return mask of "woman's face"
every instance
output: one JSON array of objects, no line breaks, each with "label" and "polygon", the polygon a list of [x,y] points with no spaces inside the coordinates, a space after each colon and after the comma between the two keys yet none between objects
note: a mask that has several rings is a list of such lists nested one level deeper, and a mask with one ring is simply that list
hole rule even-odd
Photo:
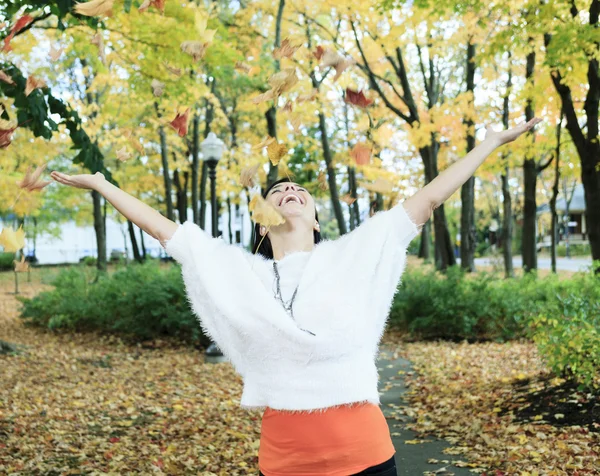
[{"label": "woman's face", "polygon": [[297,184],[292,182],[282,182],[273,187],[268,193],[266,198],[284,218],[293,217],[302,217],[307,224],[312,228],[315,222],[315,204],[313,199],[309,192],[304,188]]}]

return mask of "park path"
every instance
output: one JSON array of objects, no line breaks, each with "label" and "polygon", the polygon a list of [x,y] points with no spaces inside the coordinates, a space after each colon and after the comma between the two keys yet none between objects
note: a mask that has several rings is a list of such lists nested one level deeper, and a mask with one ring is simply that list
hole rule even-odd
[{"label": "park path", "polygon": [[[451,446],[446,440],[432,437],[419,438],[415,432],[404,427],[414,421],[413,413],[407,401],[407,395],[408,389],[405,384],[404,375],[414,371],[410,362],[388,349],[381,347],[377,364],[379,375],[379,388],[382,411],[386,417],[396,451],[395,458],[398,476],[418,476],[425,475],[448,476],[452,475],[461,476],[474,475],[468,467],[459,467],[452,465],[453,461],[460,465],[468,463],[461,455],[446,454],[441,451]],[[427,463],[435,460],[439,462]]]}]

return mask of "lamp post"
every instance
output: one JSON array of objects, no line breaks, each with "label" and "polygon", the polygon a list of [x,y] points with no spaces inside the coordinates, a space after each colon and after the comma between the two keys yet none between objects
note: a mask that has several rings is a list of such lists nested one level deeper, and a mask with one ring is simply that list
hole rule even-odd
[{"label": "lamp post", "polygon": [[[217,238],[217,218],[218,212],[216,208],[216,165],[223,155],[224,149],[224,142],[217,138],[214,132],[210,132],[206,138],[201,144],[202,158],[207,164],[209,169],[209,174],[211,189],[211,208],[212,236]],[[212,363],[216,363],[226,361],[224,356],[216,344],[214,342],[210,344],[205,353],[205,362]]]}]

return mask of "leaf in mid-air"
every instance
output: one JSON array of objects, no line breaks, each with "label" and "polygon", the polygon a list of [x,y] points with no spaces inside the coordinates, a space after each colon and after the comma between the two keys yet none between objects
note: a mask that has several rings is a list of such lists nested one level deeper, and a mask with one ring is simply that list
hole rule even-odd
[{"label": "leaf in mid-air", "polygon": [[10,76],[4,72],[0,70],[0,81],[2,81],[10,85],[14,85],[16,84]]},{"label": "leaf in mid-air", "polygon": [[375,100],[366,98],[363,91],[355,91],[349,88],[346,88],[346,92],[344,100],[348,103],[354,105],[358,107],[365,108],[372,104]]},{"label": "leaf in mid-air", "polygon": [[384,194],[390,194],[393,190],[393,184],[389,181],[380,177],[378,177],[375,181],[371,183],[363,182],[359,182],[359,186],[373,192]]},{"label": "leaf in mid-air", "polygon": [[144,12],[151,6],[157,9],[162,13],[160,14],[164,14],[164,12],[166,0],[145,0],[140,6],[138,9],[139,12]]},{"label": "leaf in mid-air", "polygon": [[260,72],[260,68],[255,66],[252,66],[244,62],[238,61],[237,61],[235,65],[234,69],[240,72],[242,72],[246,74],[250,77],[254,76],[259,70]]},{"label": "leaf in mid-air", "polygon": [[165,62],[163,63],[166,69],[172,74],[178,77],[180,77],[182,74],[182,70],[181,68],[177,68],[169,65],[169,64]]},{"label": "leaf in mid-air", "polygon": [[319,45],[313,53],[313,54],[316,59],[320,61],[323,56],[324,53],[326,49]]},{"label": "leaf in mid-air", "polygon": [[53,46],[51,46],[49,54],[51,61],[53,61],[54,62],[58,60],[62,54],[64,50],[64,48],[61,48],[57,49]]},{"label": "leaf in mid-air", "polygon": [[15,35],[22,30],[32,22],[34,18],[26,14],[19,18],[15,23],[11,29],[9,34],[4,39],[4,46],[2,51],[6,52],[11,51],[10,42]]},{"label": "leaf in mid-air", "polygon": [[127,151],[126,147],[124,145],[122,148],[116,151],[116,157],[119,161],[124,162],[129,159],[131,158],[131,153]]},{"label": "leaf in mid-air", "polygon": [[85,3],[76,3],[74,8],[75,12],[81,15],[88,16],[111,16],[114,0],[91,0]]},{"label": "leaf in mid-air", "polygon": [[165,84],[161,82],[156,79],[152,79],[151,86],[153,93],[154,96],[159,97],[163,94],[164,90]]},{"label": "leaf in mid-air", "polygon": [[205,42],[193,40],[194,41],[185,41],[181,43],[180,47],[183,52],[193,57],[194,62],[196,62],[203,57],[206,51],[209,42]]},{"label": "leaf in mid-air", "polygon": [[319,189],[325,192],[328,188],[327,179],[325,172],[321,170],[318,175],[317,180],[318,178]]},{"label": "leaf in mid-air", "polygon": [[261,149],[268,146],[272,143],[276,141],[275,137],[267,136],[268,137],[261,142],[251,147],[253,150],[260,149]]},{"label": "leaf in mid-air", "polygon": [[103,65],[106,65],[106,58],[105,51],[104,42],[102,34],[99,32],[92,37],[91,44],[95,44],[98,48],[98,52],[100,60]]},{"label": "leaf in mid-air", "polygon": [[282,111],[291,112],[293,111],[293,103],[291,100],[287,100],[283,108],[282,107]]},{"label": "leaf in mid-air", "polygon": [[277,97],[283,92],[287,91],[297,83],[298,79],[295,68],[286,68],[281,71],[272,75],[269,79],[268,82],[274,92],[274,96]]},{"label": "leaf in mid-air", "polygon": [[24,254],[21,254],[21,261],[13,260],[13,262],[15,266],[14,271],[17,272],[27,272],[29,268],[29,263],[25,261],[25,257]]},{"label": "leaf in mid-air", "polygon": [[0,149],[6,148],[11,143],[12,139],[12,134],[16,129],[18,125],[13,125],[12,121],[8,121],[0,119]]},{"label": "leaf in mid-air", "polygon": [[293,45],[289,39],[290,38],[286,38],[281,42],[281,46],[274,49],[272,54],[274,59],[280,59],[286,57],[291,58],[295,52],[299,49],[301,45]]},{"label": "leaf in mid-air", "polygon": [[188,127],[189,113],[190,109],[189,106],[183,114],[177,113],[176,117],[169,123],[178,133],[179,136],[184,137],[187,133]]},{"label": "leaf in mid-air", "polygon": [[334,83],[339,78],[343,71],[349,67],[350,65],[354,64],[354,60],[347,59],[342,56],[334,50],[330,48],[325,48],[321,58],[321,62],[320,67],[332,67],[337,71],[333,79]]},{"label": "leaf in mid-air", "polygon": [[247,209],[252,213],[252,220],[257,223],[266,227],[275,226],[285,223],[285,219],[270,202],[268,202],[258,193],[256,193],[251,200]]},{"label": "leaf in mid-air", "polygon": [[350,156],[354,159],[357,165],[369,165],[371,158],[371,152],[372,152],[371,148],[365,145],[366,144],[357,143],[350,152]]},{"label": "leaf in mid-air", "polygon": [[341,195],[340,200],[349,205],[352,205],[356,200],[356,198],[350,196],[350,194],[346,194],[342,196]]},{"label": "leaf in mid-air", "polygon": [[255,104],[259,104],[259,103],[274,99],[275,98],[274,91],[271,89],[266,92],[254,97],[251,101]]},{"label": "leaf in mid-air", "polygon": [[29,96],[34,89],[47,87],[47,86],[46,82],[42,79],[35,78],[32,74],[27,79],[26,83],[25,92],[25,96]]},{"label": "leaf in mid-air", "polygon": [[197,11],[195,15],[195,25],[199,36],[199,40],[203,43],[211,43],[216,32],[216,29],[207,29],[208,19],[207,15],[202,12]]},{"label": "leaf in mid-air", "polygon": [[260,166],[260,163],[255,164],[255,165],[242,169],[240,175],[240,184],[245,187],[252,188],[255,184],[255,176]]},{"label": "leaf in mid-air", "polygon": [[40,176],[45,169],[47,165],[45,162],[43,165],[36,167],[35,171],[31,172],[31,165],[29,165],[24,178],[16,184],[21,188],[26,190],[30,192],[40,190],[52,182],[53,181],[46,181],[40,180]]},{"label": "leaf in mid-air", "polygon": [[268,158],[275,167],[287,153],[288,149],[286,145],[278,143],[276,139],[267,146],[267,150]]},{"label": "leaf in mid-air", "polygon": [[0,244],[4,249],[5,252],[16,252],[21,249],[25,246],[25,234],[22,225],[16,231],[11,228],[4,228],[0,234]]},{"label": "leaf in mid-air", "polygon": [[313,88],[313,89],[310,93],[306,94],[302,94],[298,96],[296,101],[299,104],[303,102],[312,101],[318,96],[318,90],[317,88]]}]

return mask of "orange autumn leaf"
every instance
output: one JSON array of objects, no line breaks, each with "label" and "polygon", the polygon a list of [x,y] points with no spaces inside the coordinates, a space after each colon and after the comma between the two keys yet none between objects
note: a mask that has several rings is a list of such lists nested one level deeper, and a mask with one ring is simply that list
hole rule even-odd
[{"label": "orange autumn leaf", "polygon": [[319,173],[317,178],[318,180],[319,189],[323,191],[325,191],[328,189],[327,178],[325,173],[322,169]]},{"label": "orange autumn leaf", "polygon": [[43,79],[40,79],[36,78],[32,75],[30,75],[27,79],[26,83],[25,92],[25,96],[29,96],[33,90],[46,87],[47,85]]},{"label": "orange autumn leaf", "polygon": [[0,70],[0,81],[2,81],[10,85],[14,85],[16,84],[10,76],[4,72]]},{"label": "orange autumn leaf", "polygon": [[267,151],[268,157],[271,162],[274,166],[278,165],[282,158],[287,154],[288,150],[287,145],[279,143],[275,140],[267,146]]},{"label": "orange autumn leaf", "polygon": [[89,2],[83,3],[76,3],[74,9],[75,12],[81,15],[88,16],[111,16],[114,0],[90,0]]},{"label": "orange autumn leaf", "polygon": [[184,137],[187,133],[188,127],[189,113],[190,109],[189,106],[183,114],[177,113],[176,117],[169,123],[173,129],[175,129],[180,137]]},{"label": "orange autumn leaf", "polygon": [[12,135],[16,128],[18,127],[9,121],[4,120],[0,119],[0,149],[8,147],[12,141]]},{"label": "orange autumn leaf", "polygon": [[350,152],[350,156],[355,160],[356,165],[368,165],[370,162],[372,149],[364,144],[357,143]]},{"label": "orange autumn leaf", "polygon": [[21,249],[25,246],[25,234],[22,225],[16,231],[11,228],[4,228],[0,234],[0,244],[4,249],[5,252],[16,252]]},{"label": "orange autumn leaf", "polygon": [[245,187],[252,188],[255,184],[255,176],[261,164],[255,164],[255,165],[247,167],[242,170],[240,174],[240,184]]},{"label": "orange autumn leaf", "polygon": [[258,193],[253,196],[250,202],[248,208],[252,215],[252,219],[254,222],[267,227],[279,225],[285,223],[285,219],[270,202],[268,202]]},{"label": "orange autumn leaf", "polygon": [[363,91],[355,91],[349,88],[346,88],[346,92],[344,100],[348,103],[354,105],[358,107],[365,108],[372,104],[375,100],[366,98]]},{"label": "orange autumn leaf", "polygon": [[272,54],[274,59],[281,59],[285,57],[291,58],[295,52],[299,49],[301,45],[293,45],[289,39],[285,38],[281,43],[281,46],[274,49]]},{"label": "orange autumn leaf", "polygon": [[13,260],[13,262],[15,266],[14,271],[17,272],[27,272],[29,268],[29,263],[25,261],[25,257],[24,254],[21,254],[21,261]]},{"label": "orange autumn leaf", "polygon": [[293,102],[289,100],[285,103],[285,104],[282,110],[288,112],[292,112],[293,108]]},{"label": "orange autumn leaf", "polygon": [[320,61],[322,58],[325,51],[325,50],[326,49],[319,45],[313,53],[314,57],[318,60]]},{"label": "orange autumn leaf", "polygon": [[24,178],[16,184],[22,189],[24,189],[30,192],[42,190],[46,186],[52,182],[40,180],[40,176],[45,169],[47,165],[45,162],[42,166],[37,166],[33,174],[31,171],[31,165],[29,165]]},{"label": "orange autumn leaf", "polygon": [[166,0],[145,0],[140,6],[138,9],[139,12],[145,12],[151,6],[155,8],[161,12],[161,14],[164,14],[164,12]]},{"label": "orange autumn leaf", "polygon": [[350,196],[350,194],[346,194],[341,197],[340,196],[340,200],[348,205],[352,205],[356,200],[356,198]]},{"label": "orange autumn leaf", "polygon": [[19,18],[15,23],[11,29],[9,34],[4,39],[4,46],[2,51],[6,52],[11,51],[10,42],[14,36],[22,30],[32,22],[34,18],[26,14]]}]

